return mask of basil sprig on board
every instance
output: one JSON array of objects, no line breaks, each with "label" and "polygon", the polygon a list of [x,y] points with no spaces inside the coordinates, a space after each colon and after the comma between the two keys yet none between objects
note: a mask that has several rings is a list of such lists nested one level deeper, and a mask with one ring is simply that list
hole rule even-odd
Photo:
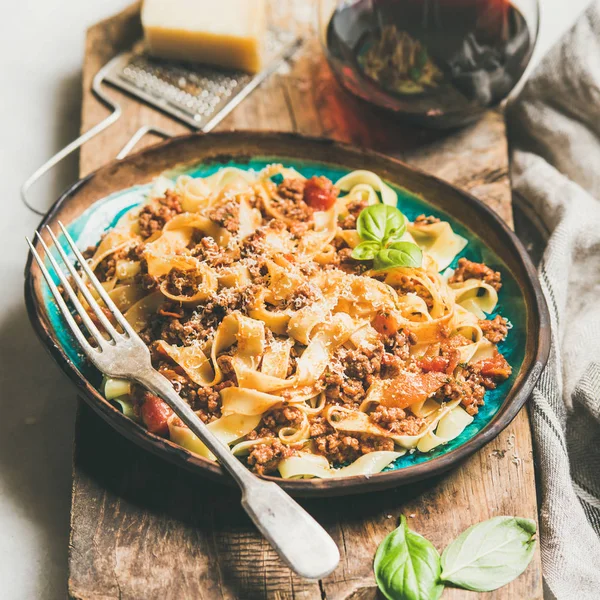
[{"label": "basil sprig on board", "polygon": [[494,590],[512,581],[524,571],[531,560],[535,547],[536,523],[530,519],[499,516],[473,526],[465,531],[444,550],[441,561],[443,570],[441,577],[445,582],[465,589],[482,592]]},{"label": "basil sprig on board", "polygon": [[374,568],[377,584],[380,590],[388,600],[439,600],[445,586],[440,582],[440,556],[434,546],[427,539],[408,528],[406,522],[406,518],[402,515],[400,526],[386,537],[377,550],[374,561]]},{"label": "basil sprig on board", "polygon": [[406,231],[407,220],[403,213],[395,207],[384,204],[376,204],[366,207],[361,211],[357,220],[357,230],[362,242],[355,247],[352,253],[352,257],[357,260],[373,260],[375,270],[384,270],[396,267],[420,267],[422,263],[422,253],[419,247],[412,242],[400,241]]},{"label": "basil sprig on board", "polygon": [[439,600],[446,584],[464,589],[481,592],[491,591],[509,583],[521,574],[530,563],[535,547],[536,524],[533,520],[506,516],[496,517],[470,527],[448,546],[441,557],[433,545],[425,538],[409,529],[403,515],[399,527],[386,537],[377,549],[374,562],[374,570],[378,587],[388,600]]}]

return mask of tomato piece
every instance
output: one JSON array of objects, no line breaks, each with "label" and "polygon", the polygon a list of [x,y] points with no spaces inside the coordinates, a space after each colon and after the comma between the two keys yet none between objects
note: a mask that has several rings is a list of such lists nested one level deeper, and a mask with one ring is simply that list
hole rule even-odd
[{"label": "tomato piece", "polygon": [[149,432],[165,436],[168,432],[168,419],[173,413],[169,406],[162,400],[158,397],[150,393],[146,393],[144,402],[141,408],[141,417]]},{"label": "tomato piece", "polygon": [[402,372],[398,376],[389,380],[382,380],[378,383],[372,385],[381,387],[380,402],[383,406],[401,408],[403,409],[416,403],[424,401],[438,390],[444,383],[448,381],[448,376],[442,373],[434,372],[424,373]]},{"label": "tomato piece", "polygon": [[510,376],[512,369],[502,354],[498,353],[491,358],[485,359],[477,363],[480,367],[480,373],[485,377],[491,377],[501,379],[506,379]]},{"label": "tomato piece", "polygon": [[438,372],[443,373],[447,372],[450,360],[440,356],[436,356],[434,357],[424,357],[418,360],[417,364],[423,371],[428,372]]},{"label": "tomato piece", "polygon": [[328,210],[333,206],[337,198],[339,191],[332,183],[329,179],[323,176],[314,176],[306,181],[303,198],[307,205],[316,210]]},{"label": "tomato piece", "polygon": [[400,327],[398,320],[393,314],[386,312],[379,312],[373,320],[372,325],[375,330],[382,335],[389,336],[396,334]]}]

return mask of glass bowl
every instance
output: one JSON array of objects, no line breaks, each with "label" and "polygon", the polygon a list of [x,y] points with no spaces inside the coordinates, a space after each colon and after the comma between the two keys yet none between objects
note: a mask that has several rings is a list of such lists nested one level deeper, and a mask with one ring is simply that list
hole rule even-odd
[{"label": "glass bowl", "polygon": [[479,118],[487,108],[495,106],[508,96],[523,74],[530,60],[537,36],[539,21],[538,0],[320,0],[318,8],[320,40],[331,68],[343,87],[357,97],[419,126],[450,128],[467,124]]}]

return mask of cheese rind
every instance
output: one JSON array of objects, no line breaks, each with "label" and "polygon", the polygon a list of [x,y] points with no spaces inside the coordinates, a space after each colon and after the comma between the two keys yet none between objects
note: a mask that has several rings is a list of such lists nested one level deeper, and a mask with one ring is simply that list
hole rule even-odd
[{"label": "cheese rind", "polygon": [[144,0],[142,11],[142,22],[146,43],[150,54],[159,57],[208,64],[255,73],[259,72],[263,65],[263,48],[266,32],[266,0],[193,0]]}]

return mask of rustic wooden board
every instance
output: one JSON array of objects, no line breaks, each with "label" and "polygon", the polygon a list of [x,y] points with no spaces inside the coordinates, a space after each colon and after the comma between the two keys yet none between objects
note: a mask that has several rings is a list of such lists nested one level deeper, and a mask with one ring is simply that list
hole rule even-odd
[{"label": "rustic wooden board", "polygon": [[[400,513],[408,515],[411,527],[428,537],[440,550],[467,526],[496,515],[518,515],[536,518],[537,512],[529,417],[524,409],[501,436],[448,475],[403,489],[346,498],[303,501],[303,505],[329,530],[341,549],[341,565],[331,576],[319,582],[303,581],[285,567],[239,507],[239,493],[174,467],[139,449],[116,433],[80,402],[74,449],[69,594],[74,599],[96,600],[118,598],[135,600],[200,599],[254,600],[268,598],[306,600],[375,599],[372,560],[377,544],[395,527]],[[472,191],[512,223],[504,124],[501,114],[491,111],[477,125],[457,133],[420,132],[371,113],[342,92],[332,79],[307,18],[306,0],[272,1],[272,18],[306,33],[306,42],[288,66],[267,81],[223,122],[219,128],[288,130],[331,137],[398,156]],[[88,30],[83,76],[82,130],[87,130],[107,114],[90,92],[91,79],[101,66],[141,35],[137,5]],[[81,149],[80,170],[82,175],[111,160],[139,126],[153,123],[175,134],[187,131],[186,127],[114,90],[109,93],[120,101],[125,113],[116,125]],[[495,592],[481,595],[448,589],[443,599],[484,598],[498,600],[536,600],[542,597],[539,551],[527,571],[512,584]]]}]

